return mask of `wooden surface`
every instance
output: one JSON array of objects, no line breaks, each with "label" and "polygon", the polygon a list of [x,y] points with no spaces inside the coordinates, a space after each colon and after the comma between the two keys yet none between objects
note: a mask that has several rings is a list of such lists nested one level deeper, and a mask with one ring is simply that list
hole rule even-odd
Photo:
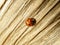
[{"label": "wooden surface", "polygon": [[[0,0],[0,45],[60,45],[60,0]],[[36,24],[33,26],[29,27],[25,24],[25,20],[30,17],[37,19],[36,20]]]}]

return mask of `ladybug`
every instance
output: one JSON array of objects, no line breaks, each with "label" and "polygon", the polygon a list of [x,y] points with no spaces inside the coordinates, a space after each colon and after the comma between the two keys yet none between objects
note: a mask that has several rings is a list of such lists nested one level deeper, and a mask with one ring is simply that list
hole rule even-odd
[{"label": "ladybug", "polygon": [[25,22],[27,26],[32,26],[36,24],[36,19],[32,18],[28,18]]}]

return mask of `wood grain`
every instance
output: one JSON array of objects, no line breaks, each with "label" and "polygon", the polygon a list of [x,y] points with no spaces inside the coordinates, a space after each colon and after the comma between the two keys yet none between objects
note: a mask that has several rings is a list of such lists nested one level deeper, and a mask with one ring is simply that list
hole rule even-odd
[{"label": "wood grain", "polygon": [[[0,45],[60,45],[60,0],[2,0],[0,3],[0,8],[1,6],[0,11]],[[31,17],[36,19],[37,20],[35,25],[30,27],[25,24],[25,20],[30,17],[31,19]]]}]

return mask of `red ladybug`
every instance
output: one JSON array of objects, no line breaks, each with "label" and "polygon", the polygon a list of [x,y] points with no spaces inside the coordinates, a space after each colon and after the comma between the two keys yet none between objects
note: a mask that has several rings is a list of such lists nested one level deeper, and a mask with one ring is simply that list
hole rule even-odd
[{"label": "red ladybug", "polygon": [[32,18],[28,18],[25,23],[26,23],[27,26],[31,26],[35,25],[36,21],[36,19]]}]

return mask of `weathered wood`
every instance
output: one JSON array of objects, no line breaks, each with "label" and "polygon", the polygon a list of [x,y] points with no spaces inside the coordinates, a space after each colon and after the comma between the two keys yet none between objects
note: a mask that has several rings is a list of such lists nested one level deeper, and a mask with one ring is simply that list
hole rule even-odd
[{"label": "weathered wood", "polygon": [[[0,45],[60,45],[60,0],[1,0],[0,3]],[[36,24],[35,25],[30,27],[25,24],[25,20],[30,17],[31,19],[31,17],[36,19]]]}]

